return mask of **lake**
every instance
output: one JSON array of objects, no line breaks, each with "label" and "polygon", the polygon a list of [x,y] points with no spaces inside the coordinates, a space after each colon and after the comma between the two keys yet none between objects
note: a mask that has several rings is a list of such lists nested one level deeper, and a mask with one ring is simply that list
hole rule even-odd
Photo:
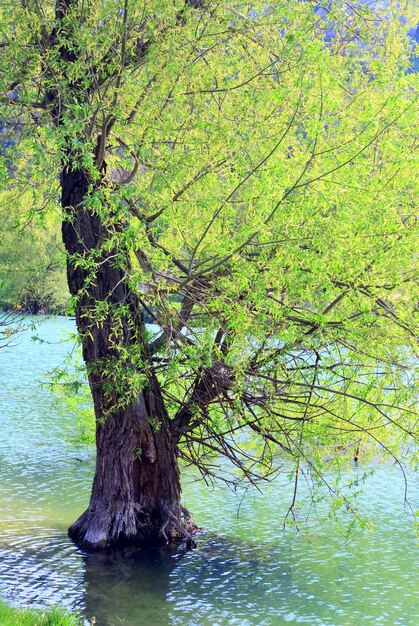
[{"label": "lake", "polygon": [[[128,551],[118,556],[84,554],[67,538],[66,529],[87,506],[94,467],[94,450],[72,446],[67,442],[74,420],[60,405],[44,384],[46,372],[63,363],[71,346],[60,340],[75,327],[69,318],[46,319],[37,333],[49,343],[31,341],[32,330],[25,331],[12,347],[0,350],[0,595],[9,602],[22,605],[41,606],[60,603],[85,615],[87,625],[95,615],[97,626],[228,626],[278,626],[284,624],[351,626],[368,623],[389,626],[419,625],[419,548],[414,536],[412,516],[404,508],[403,480],[397,467],[377,463],[358,501],[359,507],[376,526],[375,532],[356,533],[346,542],[336,531],[332,522],[313,517],[306,531],[299,534],[292,529],[283,530],[283,518],[290,500],[290,487],[287,481],[270,484],[263,494],[251,490],[235,494],[224,487],[209,488],[188,474],[183,481],[184,504],[193,512],[196,522],[205,529],[198,537],[196,550],[166,549]],[[413,508],[419,509],[418,477],[410,477],[410,500]],[[348,475],[355,478],[369,468],[356,465],[348,468]]]}]

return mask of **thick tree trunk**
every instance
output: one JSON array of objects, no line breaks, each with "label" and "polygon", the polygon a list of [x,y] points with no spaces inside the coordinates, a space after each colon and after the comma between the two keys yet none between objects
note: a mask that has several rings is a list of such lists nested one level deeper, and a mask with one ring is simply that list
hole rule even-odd
[{"label": "thick tree trunk", "polygon": [[[97,214],[86,208],[89,185],[88,175],[80,169],[62,171],[63,240],[68,254],[67,272],[70,291],[76,298],[76,319],[93,398],[97,423],[96,434],[97,462],[89,507],[69,529],[69,536],[84,549],[98,549],[129,544],[154,545],[186,539],[189,543],[195,527],[187,511],[180,504],[180,486],[177,456],[177,437],[173,436],[171,426],[144,339],[144,324],[139,303],[126,281],[129,259],[124,250],[102,246],[112,235]],[[129,383],[129,373],[138,373],[141,367],[145,373],[142,388],[133,393]],[[121,381],[127,371],[127,380]]]},{"label": "thick tree trunk", "polygon": [[182,540],[192,543],[191,536],[195,528],[191,518],[180,503],[180,485],[176,451],[166,424],[162,424],[158,430],[153,429],[149,422],[145,399],[143,397],[140,402],[98,424],[97,429],[97,452],[96,469],[89,507],[69,529],[69,535],[77,544],[86,549],[96,549],[130,544],[151,546]]}]

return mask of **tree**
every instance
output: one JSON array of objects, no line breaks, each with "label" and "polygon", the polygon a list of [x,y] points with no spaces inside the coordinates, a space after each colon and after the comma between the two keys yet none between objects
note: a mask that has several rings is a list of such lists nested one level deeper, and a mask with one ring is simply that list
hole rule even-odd
[{"label": "tree", "polygon": [[36,205],[39,200],[32,191],[28,190],[17,202],[13,192],[5,191],[0,198],[0,204],[6,207],[13,204],[13,211],[7,211],[1,217],[2,246],[0,252],[0,305],[8,310],[16,309],[35,314],[39,312],[64,312],[68,306],[69,295],[65,275],[65,258],[61,241],[60,225],[55,215],[41,215],[41,224],[35,215],[28,218],[28,205]]},{"label": "tree", "polygon": [[[44,197],[43,211],[55,209],[60,194],[63,240],[67,253],[67,275],[96,415],[97,464],[89,507],[68,531],[76,543],[88,549],[132,543],[148,544],[191,539],[196,526],[180,499],[179,459],[196,466],[206,480],[219,475],[228,482],[266,480],[285,467],[296,482],[289,513],[294,515],[299,475],[309,472],[314,483],[325,483],[337,506],[347,501],[325,477],[325,457],[331,453],[335,462],[375,450],[376,444],[397,460],[405,442],[417,438],[412,361],[417,338],[415,327],[417,271],[411,264],[415,258],[417,177],[411,177],[417,143],[417,75],[407,71],[410,51],[405,24],[417,19],[414,8],[393,3],[381,15],[361,2],[322,4],[295,1],[269,6],[257,0],[250,5],[184,0],[172,2],[58,0],[49,2],[6,0],[1,7],[0,75],[4,118],[19,121],[18,143],[5,155],[15,163],[11,189],[37,188]],[[158,330],[152,334],[144,322],[151,315]],[[226,457],[235,471],[228,473],[221,459]]]}]

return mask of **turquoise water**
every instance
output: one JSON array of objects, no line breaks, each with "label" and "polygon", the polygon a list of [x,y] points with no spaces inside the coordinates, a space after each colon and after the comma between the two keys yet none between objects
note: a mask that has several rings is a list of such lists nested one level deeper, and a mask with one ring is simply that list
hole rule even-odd
[{"label": "turquoise water", "polygon": [[[419,549],[413,533],[412,518],[404,508],[402,476],[396,467],[378,464],[357,504],[376,526],[375,532],[357,533],[346,543],[332,525],[313,516],[308,532],[284,531],[282,525],[290,494],[290,486],[278,481],[261,494],[254,491],[235,494],[223,488],[210,489],[186,475],[183,483],[184,501],[205,531],[198,536],[198,548],[193,551],[163,549],[129,552],[117,557],[83,554],[67,539],[66,528],[84,509],[88,500],[94,464],[93,450],[70,447],[66,440],[71,431],[72,416],[66,414],[43,383],[47,371],[62,363],[70,347],[60,340],[73,326],[71,320],[60,318],[43,322],[38,333],[50,343],[31,342],[32,331],[26,331],[13,348],[0,350],[0,594],[7,600],[17,604],[38,606],[59,603],[82,612],[87,619],[95,616],[97,626],[221,626],[232,625],[243,626],[295,624],[346,626],[365,624],[415,626],[419,625]],[[410,499],[413,508],[419,509],[418,480],[411,476]],[[368,468],[353,466],[347,472],[354,478]]]}]

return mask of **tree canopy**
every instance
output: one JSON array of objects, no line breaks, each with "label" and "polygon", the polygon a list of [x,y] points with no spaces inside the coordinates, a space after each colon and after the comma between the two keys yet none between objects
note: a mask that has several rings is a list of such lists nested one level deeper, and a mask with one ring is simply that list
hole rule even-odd
[{"label": "tree canopy", "polygon": [[[69,281],[98,421],[98,448],[109,446],[104,424],[122,424],[145,403],[149,433],[138,435],[129,452],[132,462],[150,458],[149,439],[165,431],[182,459],[198,468],[204,478],[257,482],[285,471],[297,480],[303,471],[321,486],[331,457],[335,464],[380,450],[400,463],[406,446],[417,440],[416,390],[417,318],[418,76],[408,68],[412,45],[405,33],[418,19],[418,10],[409,3],[392,2],[374,9],[362,2],[325,2],[235,3],[186,0],[36,1],[3,0],[0,10],[0,108],[7,128],[13,129],[13,146],[3,150],[3,184],[7,192],[7,211],[22,190],[32,189],[34,201],[28,204],[28,214],[62,211]],[[189,532],[172,510],[166,520],[158,518],[162,539]],[[327,483],[330,493],[340,501],[339,491]],[[127,524],[114,535],[129,536]],[[410,459],[416,463],[416,448],[410,448]]]},{"label": "tree canopy", "polygon": [[0,305],[8,310],[14,308],[29,313],[62,313],[67,310],[69,297],[65,276],[65,259],[57,216],[52,213],[48,215],[28,216],[28,206],[38,205],[31,192],[25,193],[17,200],[13,191],[5,191],[0,200],[2,207],[13,207],[1,215],[2,242],[0,252]]}]

